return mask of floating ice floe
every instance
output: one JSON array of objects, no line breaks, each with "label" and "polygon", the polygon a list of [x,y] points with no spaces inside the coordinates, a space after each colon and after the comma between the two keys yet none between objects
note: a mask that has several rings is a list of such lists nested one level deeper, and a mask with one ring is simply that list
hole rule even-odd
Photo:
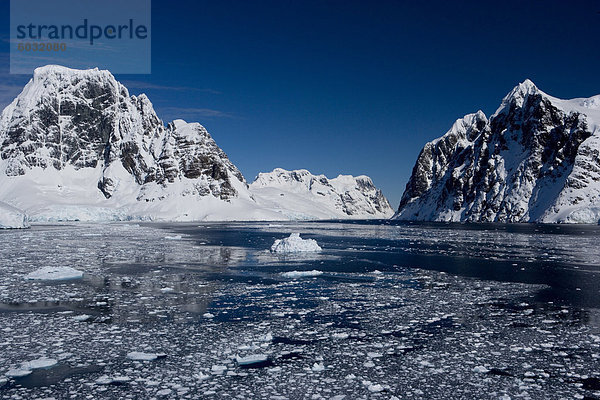
[{"label": "floating ice floe", "polygon": [[43,358],[36,359],[22,364],[22,368],[31,370],[38,369],[46,369],[54,366],[59,362],[55,359],[47,358],[45,357],[41,357]]},{"label": "floating ice floe", "polygon": [[311,270],[309,271],[293,271],[282,273],[281,275],[287,278],[294,278],[309,277],[318,276],[323,274],[323,272],[318,270]]},{"label": "floating ice floe", "polygon": [[227,366],[223,365],[213,365],[211,368],[211,373],[214,374],[219,375],[223,374],[224,371],[227,370]]},{"label": "floating ice floe", "polygon": [[350,336],[349,335],[348,333],[335,333],[330,336],[335,339],[342,339],[340,340],[346,339]]},{"label": "floating ice floe", "polygon": [[317,243],[314,239],[302,239],[299,233],[291,233],[289,237],[282,239],[277,239],[271,247],[271,251],[277,253],[290,253],[313,252],[318,252],[322,250],[322,249]]},{"label": "floating ice floe", "polygon": [[130,352],[128,353],[127,354],[127,358],[131,360],[138,361],[152,361],[165,356],[165,354],[161,353],[156,353],[134,352]]},{"label": "floating ice floe", "polygon": [[241,366],[249,366],[266,362],[268,359],[268,355],[264,354],[252,354],[254,355],[250,355],[243,357],[236,356],[236,362]]},{"label": "floating ice floe", "polygon": [[4,374],[10,378],[19,378],[27,376],[31,374],[33,370],[38,369],[45,369],[50,368],[56,365],[59,361],[49,358],[43,357],[41,358],[22,363],[20,367],[11,369]]},{"label": "floating ice floe", "polygon": [[83,272],[70,267],[44,267],[28,274],[24,277],[29,280],[66,280],[77,279],[82,278]]},{"label": "floating ice floe", "polygon": [[99,385],[107,385],[112,384],[119,385],[124,384],[132,380],[130,378],[126,376],[118,376],[110,377],[106,375],[104,375],[95,380],[95,383]]},{"label": "floating ice floe", "polygon": [[181,240],[182,238],[182,236],[180,235],[176,235],[172,236],[165,236],[165,239],[170,240]]},{"label": "floating ice floe", "polygon": [[10,378],[18,378],[26,376],[32,373],[32,370],[28,369],[16,368],[15,369],[11,369],[7,371],[5,375]]}]

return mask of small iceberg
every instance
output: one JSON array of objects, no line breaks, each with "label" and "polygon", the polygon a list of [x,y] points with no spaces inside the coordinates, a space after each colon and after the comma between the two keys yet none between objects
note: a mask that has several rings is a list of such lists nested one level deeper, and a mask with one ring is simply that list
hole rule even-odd
[{"label": "small iceberg", "polygon": [[281,275],[287,278],[294,278],[311,277],[318,276],[323,274],[323,272],[318,270],[311,270],[309,271],[293,271],[282,273]]},{"label": "small iceberg", "polygon": [[64,280],[79,279],[83,277],[83,272],[70,267],[45,267],[30,273],[25,276],[25,279],[32,280]]},{"label": "small iceberg", "polygon": [[322,250],[322,249],[314,239],[302,239],[299,233],[291,233],[289,237],[282,239],[277,239],[271,247],[271,251],[277,253],[290,253],[313,252],[318,252]]}]

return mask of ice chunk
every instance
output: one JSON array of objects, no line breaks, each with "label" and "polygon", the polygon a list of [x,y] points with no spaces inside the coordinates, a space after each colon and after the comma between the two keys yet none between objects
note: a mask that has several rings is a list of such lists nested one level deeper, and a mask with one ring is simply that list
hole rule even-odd
[{"label": "ice chunk", "polygon": [[236,360],[238,364],[238,365],[245,366],[262,363],[267,361],[269,357],[265,354],[252,354],[254,355],[250,355],[243,357],[236,356]]},{"label": "ice chunk", "polygon": [[347,333],[335,333],[330,336],[335,339],[347,339],[349,336],[349,334]]},{"label": "ice chunk", "polygon": [[82,278],[83,272],[70,267],[44,267],[28,274],[24,277],[29,280],[66,280],[77,279]]},{"label": "ice chunk", "polygon": [[44,357],[41,357],[43,358],[36,359],[22,364],[22,368],[31,370],[36,369],[44,369],[49,368],[54,366],[59,362],[55,359],[48,358]]},{"label": "ice chunk", "polygon": [[325,370],[325,367],[323,363],[317,363],[315,362],[312,367],[312,371],[316,372],[320,372]]},{"label": "ice chunk", "polygon": [[161,353],[155,353],[135,352],[131,352],[127,353],[127,358],[137,361],[152,361],[165,356],[165,354]]},{"label": "ice chunk", "polygon": [[211,373],[214,374],[219,375],[223,374],[224,371],[227,370],[227,366],[223,365],[213,365],[211,368]]},{"label": "ice chunk", "polygon": [[176,235],[172,236],[165,236],[165,239],[170,240],[181,240],[182,238],[182,236],[180,235]]},{"label": "ice chunk", "polygon": [[473,368],[473,371],[479,373],[488,373],[489,371],[490,370],[483,366],[477,366]]},{"label": "ice chunk", "polygon": [[322,250],[322,249],[317,243],[314,239],[302,239],[299,233],[291,233],[289,237],[282,239],[277,239],[271,247],[271,251],[277,253],[289,253],[312,252],[318,252]]},{"label": "ice chunk", "polygon": [[45,357],[42,357],[37,359],[26,362],[23,362],[19,368],[14,368],[9,370],[5,375],[11,378],[18,378],[27,376],[31,374],[34,369],[46,369],[55,366],[58,362],[57,360]]},{"label": "ice chunk", "polygon": [[293,271],[282,273],[282,277],[283,276],[287,278],[294,278],[309,277],[322,275],[324,273],[321,271],[315,270],[312,270],[308,271]]},{"label": "ice chunk", "polygon": [[8,377],[13,378],[18,378],[26,376],[32,373],[32,369],[14,368],[16,369],[11,369],[4,374]]},{"label": "ice chunk", "polygon": [[382,385],[378,384],[372,384],[368,386],[368,390],[373,393],[383,392],[384,388]]},{"label": "ice chunk", "polygon": [[119,384],[123,384],[128,382],[131,381],[131,378],[126,376],[116,376],[112,378],[112,382],[111,383]]},{"label": "ice chunk", "polygon": [[107,385],[113,382],[113,379],[106,375],[103,375],[95,380],[95,383],[99,385]]}]

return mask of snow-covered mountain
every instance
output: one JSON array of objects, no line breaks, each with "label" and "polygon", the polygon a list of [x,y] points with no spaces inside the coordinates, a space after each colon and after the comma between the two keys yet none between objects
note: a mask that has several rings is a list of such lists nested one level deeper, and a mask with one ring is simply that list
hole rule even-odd
[{"label": "snow-covered mountain", "polygon": [[249,187],[258,203],[266,208],[276,211],[291,219],[348,218],[358,219],[375,218],[390,218],[394,213],[388,201],[379,189],[375,187],[371,179],[365,175],[356,177],[348,175],[340,175],[336,178],[330,179],[323,175],[314,175],[306,170],[299,170],[289,171],[279,168],[267,173],[260,173]]},{"label": "snow-covered mountain", "polygon": [[405,220],[503,222],[574,222],[597,223],[600,218],[600,96],[567,100],[555,98],[541,91],[531,81],[527,80],[513,89],[503,100],[499,108],[489,119],[480,111],[458,120],[445,135],[425,145],[418,158],[394,218]]},{"label": "snow-covered mountain", "polygon": [[132,96],[107,70],[77,70],[56,66],[47,66],[36,69],[33,77],[20,94],[3,112],[0,118],[0,199],[26,211],[33,220],[84,220],[144,218],[178,220],[205,219],[258,219],[269,218],[270,212],[257,208],[242,175],[201,125],[177,120],[165,126],[156,114],[146,95]]},{"label": "snow-covered mountain", "polygon": [[[375,217],[380,215],[354,200],[351,188],[340,190],[339,195],[349,197],[338,201],[343,212],[327,207],[317,212],[306,212],[306,203],[278,202],[275,210],[268,207],[274,203],[265,198],[255,199],[241,173],[200,124],[176,120],[166,125],[159,119],[146,95],[134,96],[108,72],[96,69],[76,70],[58,66],[47,66],[36,69],[33,77],[20,94],[0,115],[0,200],[24,211],[32,221],[80,220],[85,221],[142,219],[179,221],[186,220],[270,220],[298,218],[333,218],[353,216]],[[368,178],[360,178],[364,193],[377,192]],[[358,181],[350,180],[347,185],[359,185]]]}]

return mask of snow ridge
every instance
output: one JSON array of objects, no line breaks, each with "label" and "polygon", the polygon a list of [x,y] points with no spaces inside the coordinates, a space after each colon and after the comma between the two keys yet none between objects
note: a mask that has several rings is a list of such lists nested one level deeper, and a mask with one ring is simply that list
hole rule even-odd
[{"label": "snow ridge", "polygon": [[266,207],[277,211],[284,215],[293,216],[297,219],[315,219],[324,218],[328,219],[347,218],[363,219],[388,218],[393,215],[393,210],[388,201],[379,189],[375,187],[371,179],[366,175],[357,176],[343,175],[330,179],[323,175],[315,175],[304,169],[289,171],[281,168],[277,168],[271,172],[259,174],[250,186],[250,190],[258,203]]}]

